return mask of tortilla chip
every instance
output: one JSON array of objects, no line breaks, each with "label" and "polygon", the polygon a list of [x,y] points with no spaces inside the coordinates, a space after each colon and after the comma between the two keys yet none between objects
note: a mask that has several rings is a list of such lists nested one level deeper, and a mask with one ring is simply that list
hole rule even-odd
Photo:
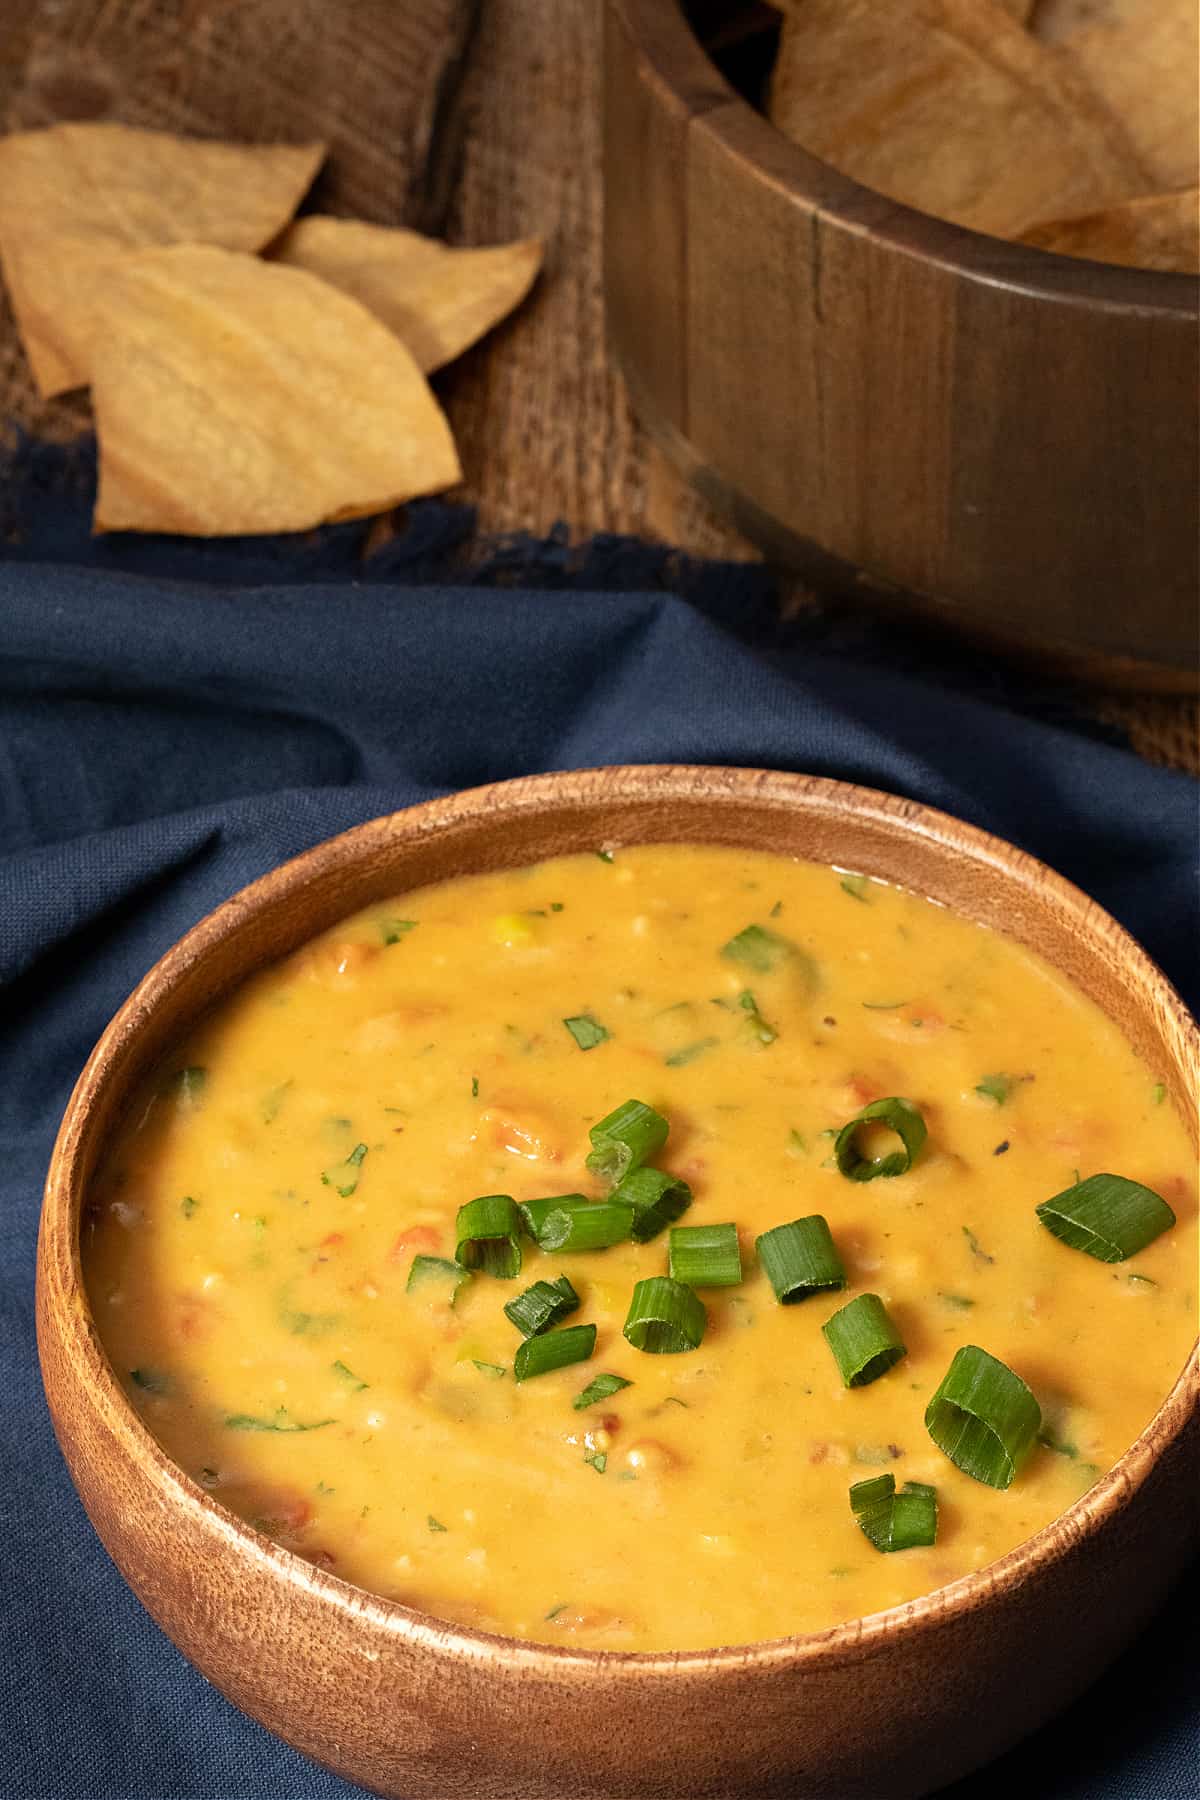
[{"label": "tortilla chip", "polygon": [[1024,242],[1061,254],[1130,267],[1200,274],[1200,189],[1194,188],[1177,193],[1144,197],[1107,210],[1073,218],[1046,222],[1024,233]]},{"label": "tortilla chip", "polygon": [[542,264],[543,242],[529,239],[489,248],[456,248],[411,231],[322,216],[308,216],[294,223],[271,253],[274,259],[317,275],[363,303],[408,346],[423,371],[430,372],[453,360],[515,308],[527,294]]},{"label": "tortilla chip", "polygon": [[240,146],[178,137],[109,123],[76,123],[0,138],[0,256],[22,338],[41,394],[48,397],[81,384],[87,374],[84,361],[93,276],[116,254],[145,247],[184,242],[210,243],[232,250],[256,251],[288,223],[324,156],[323,145]]},{"label": "tortilla chip", "polygon": [[1194,0],[1092,0],[1086,11],[1079,0],[1054,0],[1037,14],[1037,34],[1060,46],[1060,54],[1079,70],[1099,97],[1121,121],[1149,178],[1149,188],[1167,190],[1193,186],[1200,180],[1200,9]]},{"label": "tortilla chip", "polygon": [[394,336],[356,302],[303,271],[273,266],[250,256],[202,246],[178,246],[130,254],[109,263],[96,280],[90,366],[101,461],[94,529],[173,532],[209,536],[302,530],[333,519],[365,515],[455,484],[461,473],[449,426],[413,357]]},{"label": "tortilla chip", "polygon": [[1123,133],[1075,70],[990,0],[805,0],[786,16],[772,94],[772,118],[787,134],[838,169],[887,196],[953,222],[1000,236],[1014,236],[1046,216],[1066,215],[1130,199],[1149,185]]}]

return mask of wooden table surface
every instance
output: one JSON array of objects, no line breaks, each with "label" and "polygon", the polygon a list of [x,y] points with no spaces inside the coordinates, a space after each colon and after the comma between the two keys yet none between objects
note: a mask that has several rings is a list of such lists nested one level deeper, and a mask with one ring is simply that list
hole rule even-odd
[{"label": "wooden table surface", "polygon": [[[483,532],[544,531],[562,520],[573,538],[611,530],[667,541],[701,556],[753,559],[759,553],[694,495],[640,428],[606,353],[601,269],[600,0],[0,0],[0,129],[23,129],[65,118],[98,118],[253,141],[325,137],[332,153],[313,195],[317,206],[384,223],[406,223],[462,243],[486,243],[541,232],[550,240],[544,277],[521,312],[436,378],[453,425],[465,471],[463,497],[476,504]],[[1088,708],[1125,727],[1139,752],[1200,773],[1200,704],[1184,698],[1091,694]],[[32,389],[6,302],[0,300],[0,415],[60,439],[87,427],[87,404],[77,398],[41,403]],[[806,594],[784,580],[785,604],[804,605]]]}]

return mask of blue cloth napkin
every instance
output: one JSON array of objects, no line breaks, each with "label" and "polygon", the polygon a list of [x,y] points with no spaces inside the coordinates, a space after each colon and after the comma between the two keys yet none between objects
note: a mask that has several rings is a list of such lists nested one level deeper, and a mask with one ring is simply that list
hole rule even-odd
[{"label": "blue cloth napkin", "polygon": [[[774,766],[848,778],[932,803],[1016,841],[1080,883],[1141,938],[1194,1005],[1200,993],[1196,956],[1196,787],[1060,724],[1014,714],[991,669],[896,675],[877,636],[854,651],[771,625],[760,574],[692,566],[602,543],[581,563],[561,543],[492,557],[484,586],[419,586],[466,528],[417,509],[407,537],[364,571],[355,529],[284,547],[87,541],[84,510],[52,471],[0,535],[0,1433],[5,1553],[0,1668],[0,1794],[12,1800],[343,1800],[359,1791],[308,1762],[234,1709],[192,1670],[141,1610],[92,1535],[57,1453],[37,1378],[32,1276],[40,1189],[53,1135],[73,1081],[102,1027],[144,971],[189,925],[246,882],[333,832],[440,792],[535,770],[656,760]],[[1147,1637],[1068,1714],[953,1793],[956,1800],[1022,1793],[1026,1800],[1195,1800],[1196,1717],[1191,1692],[1198,1582],[1191,1578]],[[654,590],[614,592],[634,565]],[[558,591],[506,588],[519,570]]]}]

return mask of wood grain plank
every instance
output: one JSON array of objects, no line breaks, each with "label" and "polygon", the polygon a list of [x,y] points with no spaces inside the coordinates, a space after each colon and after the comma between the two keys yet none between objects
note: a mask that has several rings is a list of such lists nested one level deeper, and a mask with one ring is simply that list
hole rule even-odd
[{"label": "wood grain plank", "polygon": [[439,380],[464,461],[467,494],[477,503],[483,530],[545,530],[562,520],[573,537],[604,529],[665,538],[701,555],[755,558],[759,553],[706,507],[666,462],[633,417],[626,392],[607,354],[602,283],[601,9],[591,0],[489,0],[481,20],[461,101],[468,119],[460,185],[448,232],[456,242],[490,242],[541,231],[550,239],[546,270],[530,303],[485,344],[478,347]]},{"label": "wood grain plank", "polygon": [[[391,224],[423,221],[429,209],[429,150],[447,75],[457,66],[478,5],[472,0],[235,0],[0,0],[0,130],[31,129],[68,118],[105,118],[133,125],[250,142],[326,139],[332,148],[313,195],[324,209]],[[0,413],[50,437],[73,436],[89,422],[86,407],[78,400],[42,403],[32,389],[6,300],[0,302]]]}]

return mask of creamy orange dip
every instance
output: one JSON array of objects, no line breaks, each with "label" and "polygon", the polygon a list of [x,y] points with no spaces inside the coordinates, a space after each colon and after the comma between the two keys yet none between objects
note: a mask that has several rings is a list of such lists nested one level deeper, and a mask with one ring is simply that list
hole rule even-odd
[{"label": "creamy orange dip", "polygon": [[[908,1600],[995,1560],[1068,1507],[1143,1429],[1182,1368],[1196,1327],[1196,1159],[1158,1081],[1099,1010],[1028,952],[908,892],[764,854],[672,846],[580,855],[434,886],[366,910],[254,978],[203,1022],[132,1108],[95,1182],[83,1233],[88,1290],[112,1365],[149,1429],[188,1474],[256,1528],[346,1580],[437,1615],[516,1637],[635,1651],[694,1648],[815,1630]],[[697,1349],[649,1355],[621,1334],[635,1282],[667,1272],[668,1234],[589,1253],[544,1252],[525,1236],[519,1277],[408,1282],[415,1256],[455,1258],[458,1208],[477,1196],[604,1195],[586,1164],[590,1127],[633,1095],[664,1115],[671,1135],[653,1162],[689,1183],[694,1199],[679,1225],[736,1223],[745,1273],[739,1286],[699,1290],[707,1321]],[[961,1345],[979,1345],[1025,1380],[1042,1406],[1042,1440],[1004,1492],[967,1477],[935,1446],[924,1423],[926,1406]],[[1055,1239],[1034,1207],[1099,1170],[1141,1181],[1169,1202],[1179,1222],[1128,1261],[1108,1265]],[[523,1339],[501,1309],[534,1282],[565,1273],[581,1304],[560,1326],[596,1325],[591,1357],[517,1384],[513,1359]],[[908,1096],[929,1133],[908,1173],[858,1183],[838,1171],[832,1134],[878,1096]],[[753,1252],[759,1233],[810,1214],[826,1218],[848,1285],[782,1306]],[[885,1555],[861,1531],[847,1500],[851,1485],[886,1472],[937,1488],[937,1542]],[[821,1325],[862,1292],[878,1294],[908,1353],[870,1385],[846,1388]],[[774,967],[756,972],[721,949],[752,923],[793,947]],[[600,1372],[631,1384],[581,1411],[573,1401]],[[585,1050],[563,1020],[590,1019]]]}]

